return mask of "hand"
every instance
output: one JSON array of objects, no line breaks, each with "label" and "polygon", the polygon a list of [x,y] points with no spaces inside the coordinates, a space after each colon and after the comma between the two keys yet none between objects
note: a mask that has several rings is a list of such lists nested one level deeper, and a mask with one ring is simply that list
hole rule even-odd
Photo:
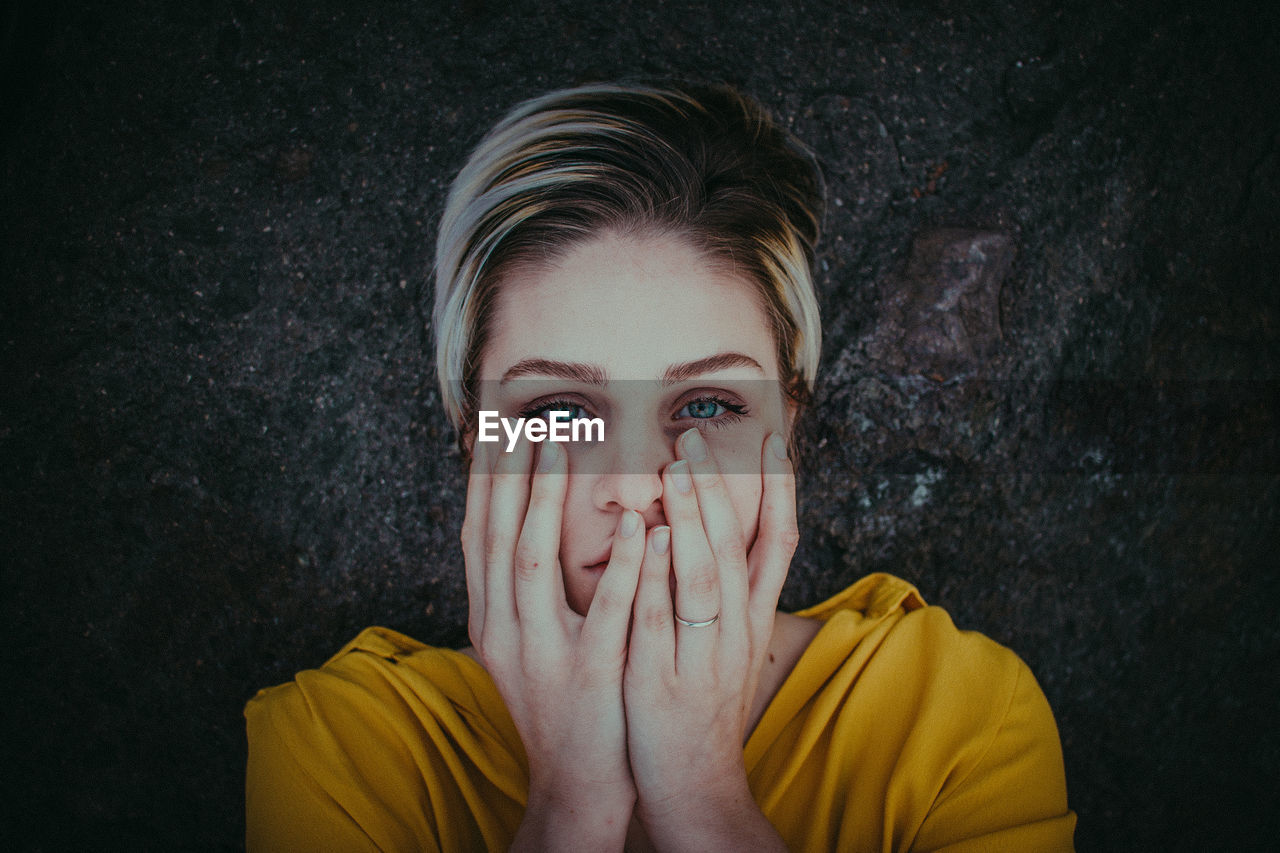
[{"label": "hand", "polygon": [[[778,597],[797,543],[794,478],[780,435],[767,440],[762,451],[763,483],[757,537],[749,551],[719,468],[697,430],[689,430],[676,445],[681,459],[666,467],[663,482],[663,506],[670,528],[650,531],[635,602],[624,687],[629,755],[638,795],[637,813],[650,839],[659,849],[677,847],[719,848],[745,839],[750,849],[760,849],[765,838],[782,843],[752,800],[743,763],[743,741],[761,667],[772,633]],[[676,613],[689,622],[719,617],[713,625],[695,628],[676,623]],[[673,562],[675,577],[674,609],[668,580]]]},{"label": "hand", "polygon": [[636,797],[628,764],[622,685],[626,656],[627,630],[644,549],[643,521],[634,510],[621,513],[608,564],[585,618],[568,607],[558,558],[561,521],[568,477],[565,451],[552,442],[541,443],[537,471],[529,476],[534,452],[531,443],[523,441],[509,453],[479,442],[469,478],[466,517],[461,531],[469,593],[469,637],[507,705],[525,748],[530,768],[529,803],[514,846],[562,849],[568,839],[576,845],[621,847]]}]

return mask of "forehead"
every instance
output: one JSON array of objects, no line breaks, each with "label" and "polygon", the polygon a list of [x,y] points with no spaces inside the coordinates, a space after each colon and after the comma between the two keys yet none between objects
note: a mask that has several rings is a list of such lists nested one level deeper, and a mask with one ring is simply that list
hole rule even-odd
[{"label": "forehead", "polygon": [[712,263],[688,243],[672,236],[632,236],[608,234],[578,245],[548,266],[516,268],[501,281],[480,372],[481,380],[498,380],[510,366],[529,358],[592,364],[602,368],[609,379],[649,379],[661,376],[668,366],[720,353],[739,352],[756,360],[770,379],[778,376],[775,342],[755,287],[722,264]]}]

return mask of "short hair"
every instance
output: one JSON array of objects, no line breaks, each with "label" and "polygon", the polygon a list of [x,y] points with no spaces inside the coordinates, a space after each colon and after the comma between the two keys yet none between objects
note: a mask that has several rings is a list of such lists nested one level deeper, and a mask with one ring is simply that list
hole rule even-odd
[{"label": "short hair", "polygon": [[451,186],[436,244],[434,326],[438,377],[445,411],[460,433],[467,429],[477,404],[475,383],[503,273],[524,264],[545,264],[605,231],[670,234],[684,239],[711,259],[723,261],[754,285],[773,332],[784,391],[801,405],[811,397],[820,354],[821,328],[811,270],[823,212],[823,178],[812,153],[770,117],[760,104],[728,87],[715,85],[668,86],[592,84],[548,93],[517,105],[482,139]]}]

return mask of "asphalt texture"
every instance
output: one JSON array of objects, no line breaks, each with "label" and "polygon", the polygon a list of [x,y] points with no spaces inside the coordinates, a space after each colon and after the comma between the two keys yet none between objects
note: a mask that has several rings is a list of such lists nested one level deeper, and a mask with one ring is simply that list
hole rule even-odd
[{"label": "asphalt texture", "polygon": [[0,269],[0,622],[4,632],[0,811],[8,850],[223,850],[243,844],[243,703],[257,690],[320,663],[364,626],[381,623],[442,646],[465,641],[465,593],[458,541],[465,475],[434,386],[428,327],[433,234],[448,183],[485,128],[517,100],[565,84],[642,75],[726,80],[755,95],[817,151],[828,177],[828,208],[817,270],[826,331],[821,383],[805,427],[800,504],[804,537],[782,604],[802,607],[875,570],[903,575],[958,622],[1011,646],[1032,666],[1059,719],[1079,850],[1255,850],[1275,843],[1280,749],[1277,388],[1280,315],[1280,79],[1275,6],[1185,3],[770,3],[224,2],[47,2],[5,12]]}]

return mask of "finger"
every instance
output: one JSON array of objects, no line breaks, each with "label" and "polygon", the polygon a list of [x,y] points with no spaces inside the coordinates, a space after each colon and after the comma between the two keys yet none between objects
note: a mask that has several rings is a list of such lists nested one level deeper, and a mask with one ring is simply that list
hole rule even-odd
[{"label": "finger", "polygon": [[598,583],[582,628],[581,640],[587,648],[598,651],[602,659],[615,658],[620,659],[625,655],[627,642],[627,628],[635,602],[642,564],[645,557],[645,538],[642,517],[633,510],[625,510],[621,515],[614,535],[608,564]]},{"label": "finger", "polygon": [[515,546],[527,512],[532,448],[531,442],[520,440],[512,451],[493,451],[495,459],[490,487],[491,493],[484,545],[486,626],[491,628],[495,625],[516,625],[517,615],[512,577]]},{"label": "finger", "polygon": [[468,477],[466,508],[461,534],[469,607],[469,636],[473,646],[480,647],[480,638],[483,632],[485,609],[485,582],[484,541],[487,530],[487,523],[490,495],[492,458],[488,450],[490,444],[476,442]]},{"label": "finger", "polygon": [[665,517],[672,529],[672,558],[676,579],[675,607],[678,613],[687,621],[700,621],[714,617],[720,611],[720,592],[715,561],[704,530],[688,462],[680,460],[666,467],[663,477],[663,505]]},{"label": "finger", "polygon": [[763,486],[756,540],[748,557],[750,572],[750,599],[751,623],[759,630],[771,630],[779,596],[799,539],[796,511],[795,481],[793,467],[788,457],[785,442],[780,434],[775,433],[766,441],[762,451]]},{"label": "finger", "polygon": [[[689,463],[703,529],[714,560],[719,587],[720,611],[722,618],[721,632],[746,631],[748,592],[747,550],[740,521],[731,499],[725,480],[699,431],[693,428],[680,437],[681,453]],[[677,573],[681,565],[677,559]]]},{"label": "finger", "polygon": [[645,678],[659,678],[670,673],[674,670],[675,636],[670,589],[671,557],[671,527],[659,526],[649,530],[635,598],[627,665]]},{"label": "finger", "polygon": [[558,557],[563,506],[567,489],[567,456],[557,443],[545,441],[538,446],[536,467],[531,480],[527,513],[524,518],[514,554],[513,577],[517,616],[524,628],[533,638],[559,626],[562,613],[567,605]]}]

